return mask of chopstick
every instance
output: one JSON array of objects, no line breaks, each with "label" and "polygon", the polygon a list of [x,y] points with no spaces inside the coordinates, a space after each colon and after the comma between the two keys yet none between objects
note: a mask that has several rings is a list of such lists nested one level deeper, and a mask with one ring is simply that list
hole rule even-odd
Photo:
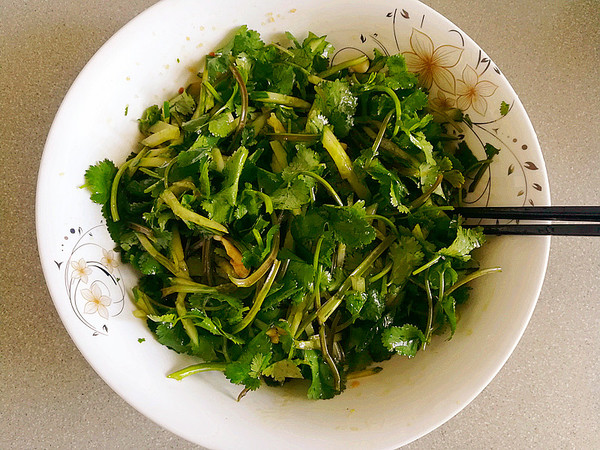
[{"label": "chopstick", "polygon": [[600,224],[556,224],[552,225],[534,224],[528,224],[524,225],[516,224],[509,224],[507,225],[479,225],[483,228],[484,234],[491,235],[509,235],[552,236],[600,236]]},{"label": "chopstick", "polygon": [[504,219],[536,221],[594,222],[596,223],[578,223],[522,224],[518,223],[512,224],[481,225],[485,233],[491,235],[526,235],[575,236],[600,236],[600,206],[531,206],[529,207],[463,207],[455,208],[454,212],[466,218],[491,219]]},{"label": "chopstick", "polygon": [[495,219],[539,220],[587,221],[592,222],[600,222],[600,206],[523,206],[521,207],[459,207],[454,209],[455,212],[466,218]]}]

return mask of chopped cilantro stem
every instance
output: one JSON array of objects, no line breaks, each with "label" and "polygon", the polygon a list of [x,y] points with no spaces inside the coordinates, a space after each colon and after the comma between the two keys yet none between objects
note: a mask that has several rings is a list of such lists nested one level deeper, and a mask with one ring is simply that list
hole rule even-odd
[{"label": "chopped cilantro stem", "polygon": [[352,372],[347,375],[347,379],[350,380],[367,377],[370,376],[380,373],[383,369],[382,367],[378,366],[375,367],[358,371]]},{"label": "chopped cilantro stem", "polygon": [[324,71],[318,74],[319,77],[324,79],[343,70],[351,67],[357,65],[358,65],[370,60],[366,55],[362,55],[362,56],[352,59],[343,62],[335,65]]},{"label": "chopped cilantro stem", "polygon": [[380,127],[378,134],[377,134],[371,150],[371,155],[369,159],[364,166],[368,167],[372,162],[378,153],[379,146],[380,146],[384,136],[388,124],[391,117],[394,113],[394,111],[390,111],[385,117]]},{"label": "chopped cilantro stem", "polygon": [[272,139],[283,141],[307,142],[311,142],[318,141],[320,137],[320,134],[304,133],[265,133],[266,136]]},{"label": "chopped cilantro stem", "polygon": [[389,273],[393,266],[392,262],[389,262],[379,273],[368,279],[369,283],[373,283],[384,277],[387,273]]},{"label": "chopped cilantro stem", "polygon": [[313,172],[308,171],[304,171],[299,173],[308,176],[314,179],[320,183],[330,194],[334,198],[336,202],[339,206],[344,206],[343,202],[333,187],[324,179],[318,175]]},{"label": "chopped cilantro stem", "polygon": [[493,273],[500,272],[503,270],[499,267],[492,267],[494,268],[481,269],[474,272],[466,276],[453,285],[446,291],[445,295],[448,296],[452,293],[457,289],[479,277],[487,275]]},{"label": "chopped cilantro stem", "polygon": [[237,81],[241,98],[241,109],[239,115],[239,122],[236,130],[234,135],[238,135],[246,125],[248,109],[248,104],[249,100],[246,85],[238,69],[231,63],[229,67],[235,80]]},{"label": "chopped cilantro stem", "polygon": [[127,170],[136,166],[140,159],[145,155],[149,148],[144,147],[135,157],[123,163],[112,180],[110,200],[110,208],[112,220],[117,223],[120,220],[117,203],[117,200],[119,184],[121,178],[125,172]]},{"label": "chopped cilantro stem", "polygon": [[227,365],[226,363],[208,362],[205,363],[195,364],[167,375],[167,377],[172,379],[181,380],[186,377],[197,373],[209,371],[224,371]]},{"label": "chopped cilantro stem", "polygon": [[256,295],[250,310],[244,318],[232,329],[232,333],[237,333],[247,327],[252,322],[259,311],[274,281],[282,261],[275,260],[267,277],[263,285]]},{"label": "chopped cilantro stem", "polygon": [[220,103],[223,104],[225,103],[222,97],[221,96],[212,85],[208,80],[204,80],[203,79],[203,84],[211,95]]},{"label": "chopped cilantro stem", "polygon": [[154,247],[150,241],[145,235],[135,231],[135,234],[144,249],[158,262],[162,265],[168,270],[176,276],[180,275],[180,273],[172,262],[158,251]]},{"label": "chopped cilantro stem", "polygon": [[425,349],[427,344],[430,342],[432,328],[433,312],[433,296],[431,290],[431,284],[427,276],[425,283],[428,306],[427,324],[426,327],[425,340],[423,343],[423,349]]},{"label": "chopped cilantro stem", "polygon": [[181,292],[177,294],[177,298],[175,302],[176,311],[180,318],[182,324],[186,333],[189,337],[192,343],[197,346],[199,341],[198,340],[198,331],[195,326],[192,320],[184,317],[187,313],[185,305],[185,299],[187,294]]},{"label": "chopped cilantro stem", "polygon": [[312,105],[308,102],[299,98],[288,95],[273,92],[263,91],[254,91],[251,95],[251,99],[265,103],[279,104],[279,105],[302,109],[310,109]]},{"label": "chopped cilantro stem", "polygon": [[200,90],[197,103],[196,108],[190,120],[196,120],[205,113],[206,95],[207,88],[205,84],[208,80],[208,72],[205,67],[202,73],[200,84]]},{"label": "chopped cilantro stem", "polygon": [[257,283],[267,272],[271,267],[277,256],[279,249],[280,235],[278,232],[273,239],[272,250],[261,266],[246,278],[239,278],[229,277],[232,283],[239,287],[250,287]]},{"label": "chopped cilantro stem", "polygon": [[441,255],[437,255],[437,256],[422,266],[412,272],[412,275],[416,275],[426,270],[437,263],[442,257]]},{"label": "chopped cilantro stem", "polygon": [[333,132],[330,126],[325,126],[323,129],[322,144],[332,158],[342,178],[349,182],[349,183],[359,198],[364,199],[370,197],[370,192],[366,185],[360,181],[356,173],[353,168],[352,162],[344,149]]},{"label": "chopped cilantro stem", "polygon": [[369,214],[365,216],[366,219],[375,220],[379,220],[383,222],[387,225],[388,225],[395,235],[398,235],[398,230],[394,222],[387,217],[381,215],[373,214]]},{"label": "chopped cilantro stem", "polygon": [[392,100],[394,104],[396,117],[394,129],[392,134],[392,138],[396,136],[400,130],[402,121],[402,110],[401,103],[396,93],[390,88],[386,86],[376,85],[371,86],[369,90],[374,91],[382,92],[388,95]]},{"label": "chopped cilantro stem", "polygon": [[431,187],[426,190],[423,194],[410,203],[409,208],[411,211],[417,209],[427,201],[436,190],[439,186],[443,180],[443,174],[439,174],[434,182]]},{"label": "chopped cilantro stem", "polygon": [[229,231],[222,224],[207,218],[188,209],[181,205],[171,190],[166,189],[160,196],[166,204],[170,207],[174,214],[185,221],[194,223],[202,227],[213,230],[220,233],[226,233]]},{"label": "chopped cilantro stem", "polygon": [[[419,167],[420,163],[414,156],[408,153],[402,149],[397,145],[384,137],[382,137],[380,145],[381,148],[393,156],[410,162],[413,167]],[[377,139],[377,134],[371,128],[364,126],[363,130],[369,137],[373,139]]]},{"label": "chopped cilantro stem", "polygon": [[[334,296],[319,308],[314,315],[324,322],[326,321],[342,302],[345,294],[352,285],[352,277],[362,276],[393,242],[397,238],[394,236],[388,236],[359,264],[341,286]],[[314,319],[313,317],[308,323]]]}]

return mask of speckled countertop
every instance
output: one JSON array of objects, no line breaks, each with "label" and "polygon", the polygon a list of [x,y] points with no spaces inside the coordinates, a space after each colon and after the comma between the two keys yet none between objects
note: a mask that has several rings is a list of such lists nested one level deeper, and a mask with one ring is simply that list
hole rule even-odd
[{"label": "speckled countertop", "polygon": [[[0,153],[2,157],[0,171],[0,448],[195,448],[191,444],[162,429],[130,407],[100,379],[76,349],[54,309],[42,275],[35,238],[34,205],[37,173],[45,139],[54,116],[72,81],[97,49],[124,24],[156,1],[152,0],[0,1]],[[562,238],[553,239],[547,276],[533,318],[514,354],[490,385],[470,405],[444,425],[407,447],[413,449],[520,448],[600,448],[600,238]],[[600,2],[596,0],[461,0],[426,0],[427,4],[445,15],[472,37],[503,71],[519,95],[537,131],[547,165],[553,204],[600,204]]]}]

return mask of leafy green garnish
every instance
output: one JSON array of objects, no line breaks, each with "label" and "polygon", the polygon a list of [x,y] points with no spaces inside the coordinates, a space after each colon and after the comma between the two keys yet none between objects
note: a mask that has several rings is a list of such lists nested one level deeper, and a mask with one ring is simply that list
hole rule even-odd
[{"label": "leafy green garnish", "polygon": [[[223,47],[208,55],[205,69],[196,82],[169,99],[146,109],[139,120],[141,143],[119,168],[108,160],[97,162],[84,173],[84,185],[94,202],[101,204],[106,223],[122,259],[142,275],[132,291],[137,317],[144,317],[158,341],[174,351],[199,358],[199,362],[168,375],[175,379],[215,369],[243,389],[239,398],[264,383],[275,385],[303,377],[310,399],[328,399],[343,391],[348,374],[354,371],[378,371],[367,366],[395,355],[413,357],[430,343],[432,334],[448,330],[451,338],[459,325],[457,308],[468,299],[468,281],[496,270],[478,268],[471,253],[485,242],[481,229],[468,227],[451,210],[475,187],[500,149],[484,143],[485,159],[479,160],[464,141],[449,139],[445,121],[471,120],[461,113],[429,114],[428,93],[419,88],[402,55],[387,56],[375,50],[373,59],[363,56],[331,65],[334,49],[325,37],[310,33],[301,41],[287,33],[291,45],[265,44],[258,33],[243,25]],[[509,106],[502,102],[501,115],[507,114]]]}]

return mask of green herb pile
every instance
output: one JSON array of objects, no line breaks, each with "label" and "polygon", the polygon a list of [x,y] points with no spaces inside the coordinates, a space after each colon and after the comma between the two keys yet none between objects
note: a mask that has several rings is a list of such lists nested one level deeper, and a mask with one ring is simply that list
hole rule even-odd
[{"label": "green herb pile", "polygon": [[463,227],[452,211],[473,180],[477,180],[497,150],[486,145],[488,159],[480,160],[449,129],[464,119],[459,110],[433,111],[428,108],[428,94],[417,86],[416,75],[407,72],[402,55],[386,56],[376,51],[372,60],[365,56],[330,67],[333,48],[324,38],[311,34],[301,43],[288,33],[289,46],[263,43],[258,33],[242,26],[228,44],[208,57],[199,79],[164,104],[149,107],[138,122],[144,139],[120,168],[107,159],[89,168],[84,177],[93,201],[103,205],[103,215],[121,258],[141,272],[140,284],[132,290],[138,316],[146,320],[159,342],[180,353],[198,356],[199,363],[168,376],[178,379],[204,370],[221,370],[231,382],[243,386],[241,396],[262,384],[278,385],[295,378],[309,379],[308,398],[329,399],[343,390],[347,379],[379,372],[378,363],[396,354],[412,357],[429,343],[433,333],[454,333],[457,323],[456,306],[468,298],[467,282],[492,270],[481,270],[469,254],[485,240],[480,229]]}]

